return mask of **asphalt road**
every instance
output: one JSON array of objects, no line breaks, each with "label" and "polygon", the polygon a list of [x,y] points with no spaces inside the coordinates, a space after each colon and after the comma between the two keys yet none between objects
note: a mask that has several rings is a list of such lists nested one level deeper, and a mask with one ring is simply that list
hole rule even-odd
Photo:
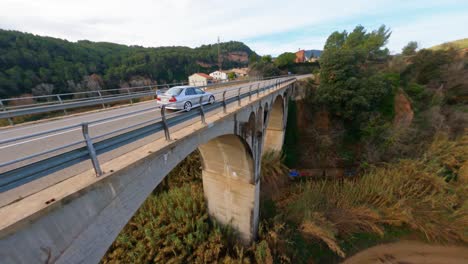
[{"label": "asphalt road", "polygon": [[[129,127],[144,122],[156,122],[160,121],[160,110],[157,106],[156,101],[153,100],[122,107],[104,110],[98,112],[79,114],[75,116],[66,117],[56,120],[44,121],[33,124],[27,124],[0,130],[0,140],[19,137],[80,124],[84,122],[91,122],[116,116],[128,114],[132,112],[141,112],[126,116],[120,117],[89,125],[89,130],[91,137],[99,136],[125,127]],[[35,137],[4,144],[0,144],[0,164],[64,146],[64,145],[83,140],[83,135],[80,127],[69,129],[51,133]],[[66,150],[60,150],[36,158],[6,166],[0,167],[0,173],[55,155],[65,151]],[[242,84],[219,89],[211,92],[215,93],[216,100],[221,100],[222,96],[222,91],[229,90],[226,96],[228,97],[237,95],[236,88],[250,85],[254,85],[263,82],[254,82],[246,84]],[[84,146],[84,143],[75,147]],[[244,93],[248,90],[241,90]]]}]

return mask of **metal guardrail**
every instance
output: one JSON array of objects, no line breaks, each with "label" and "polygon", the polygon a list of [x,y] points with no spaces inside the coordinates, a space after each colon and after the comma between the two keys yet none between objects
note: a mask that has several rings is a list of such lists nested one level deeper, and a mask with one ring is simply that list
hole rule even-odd
[{"label": "metal guardrail", "polygon": [[20,109],[0,112],[0,118],[9,118],[26,115],[43,113],[76,108],[91,106],[102,104],[105,109],[105,104],[110,103],[121,101],[136,99],[143,97],[150,96],[156,96],[156,92],[144,92],[142,93],[137,93],[125,95],[109,97],[106,98],[104,97],[98,100],[81,101],[58,104],[39,106],[30,108]]},{"label": "metal guardrail", "polygon": [[[92,91],[80,92],[28,97],[0,99],[0,119],[8,119],[10,125],[14,125],[12,118],[20,116],[45,113],[56,111],[64,111],[65,115],[67,114],[67,110],[92,106],[102,105],[102,108],[106,108],[106,104],[119,102],[128,100],[132,104],[134,99],[138,99],[150,96],[156,97],[159,90],[179,85],[185,85],[188,83],[172,83],[174,84],[155,85],[135,87]],[[196,86],[202,88],[207,89],[215,87],[221,87],[238,83],[256,81],[283,77],[285,76],[277,76],[263,79],[256,78],[245,80],[211,84],[203,86]],[[41,102],[33,104],[8,106],[6,102],[30,99],[31,100],[45,99],[46,98],[57,98],[53,101]],[[86,95],[86,96],[95,94],[96,96],[66,100],[63,97],[69,96]],[[126,91],[126,94],[122,94],[121,91]],[[108,95],[104,93],[115,93]]]},{"label": "metal guardrail", "polygon": [[[139,86],[124,88],[111,89],[97,90],[69,93],[52,94],[48,95],[32,96],[0,99],[2,102],[6,102],[26,100],[32,100],[45,99],[49,98],[56,101],[52,101],[47,100],[44,104],[51,103],[59,103],[60,100],[65,101],[83,100],[90,99],[98,99],[107,94],[112,95],[130,94],[135,92],[150,91],[160,88],[168,88],[172,86],[185,85],[188,83],[186,82],[180,82],[178,83],[151,85]],[[20,108],[23,107],[36,105],[37,103],[33,104],[12,106],[4,105],[8,109]],[[75,98],[70,100],[64,99],[68,97]]]},{"label": "metal guardrail", "polygon": [[[1,140],[0,145],[36,137],[61,131],[65,131],[81,127],[83,136],[83,140],[72,142],[62,146],[25,157],[0,164],[0,168],[37,158],[41,156],[68,149],[75,148],[64,152],[5,172],[0,175],[0,193],[9,190],[26,183],[79,163],[86,160],[91,159],[96,175],[100,177],[103,173],[99,163],[98,156],[135,141],[159,132],[164,132],[166,140],[171,140],[170,128],[199,116],[202,123],[206,124],[205,119],[205,114],[220,108],[226,113],[228,105],[237,101],[240,106],[242,99],[249,97],[250,101],[255,94],[259,97],[261,92],[266,92],[283,84],[297,79],[295,77],[289,78],[272,79],[255,84],[251,84],[239,87],[230,88],[217,92],[212,93],[207,96],[216,95],[220,95],[221,100],[217,100],[212,104],[207,104],[203,105],[203,97],[200,97],[199,107],[198,111],[193,110],[188,112],[181,110],[168,114],[165,109],[170,105],[164,105],[160,108],[161,116],[152,120],[146,121],[93,137],[89,135],[89,126],[92,124],[98,124],[110,120],[132,115],[141,114],[155,110],[157,107],[123,114],[94,121],[60,128],[20,137]],[[235,93],[231,96],[225,96],[231,92]],[[248,88],[244,93],[242,90]]]}]

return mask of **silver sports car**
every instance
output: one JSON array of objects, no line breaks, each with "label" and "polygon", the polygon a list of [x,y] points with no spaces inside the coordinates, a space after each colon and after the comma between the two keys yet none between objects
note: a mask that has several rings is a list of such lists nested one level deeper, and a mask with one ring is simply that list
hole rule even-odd
[{"label": "silver sports car", "polygon": [[199,88],[191,86],[177,86],[171,88],[161,95],[157,95],[157,101],[158,105],[166,105],[166,109],[183,109],[186,111],[190,111],[194,107],[199,106],[200,102],[200,97],[202,97],[202,104],[212,104],[215,102],[215,98],[213,94],[202,90]]}]

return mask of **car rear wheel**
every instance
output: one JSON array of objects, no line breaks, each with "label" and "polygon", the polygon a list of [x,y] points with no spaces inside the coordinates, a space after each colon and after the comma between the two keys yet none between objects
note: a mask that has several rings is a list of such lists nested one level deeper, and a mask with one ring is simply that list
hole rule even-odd
[{"label": "car rear wheel", "polygon": [[191,102],[185,102],[184,106],[184,110],[187,112],[189,112],[191,110],[192,106]]},{"label": "car rear wheel", "polygon": [[215,100],[214,96],[210,96],[208,102],[210,104],[212,104],[216,101]]}]

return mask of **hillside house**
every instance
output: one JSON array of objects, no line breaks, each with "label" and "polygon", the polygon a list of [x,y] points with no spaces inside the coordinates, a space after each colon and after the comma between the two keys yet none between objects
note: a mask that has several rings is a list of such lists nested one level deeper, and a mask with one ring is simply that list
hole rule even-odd
[{"label": "hillside house", "polygon": [[296,55],[296,57],[295,62],[298,63],[304,63],[306,61],[305,56],[305,50],[300,50],[295,53]]},{"label": "hillside house", "polygon": [[228,73],[223,71],[216,71],[209,74],[209,76],[211,76],[214,80],[221,81],[227,81],[228,79]]},{"label": "hillside house", "polygon": [[205,86],[213,82],[213,77],[204,73],[195,73],[190,76],[189,77],[189,85],[198,86]]},{"label": "hillside house", "polygon": [[314,50],[300,50],[296,52],[296,57],[295,61],[296,63],[313,62],[317,61],[319,59],[315,56],[314,55]]}]

